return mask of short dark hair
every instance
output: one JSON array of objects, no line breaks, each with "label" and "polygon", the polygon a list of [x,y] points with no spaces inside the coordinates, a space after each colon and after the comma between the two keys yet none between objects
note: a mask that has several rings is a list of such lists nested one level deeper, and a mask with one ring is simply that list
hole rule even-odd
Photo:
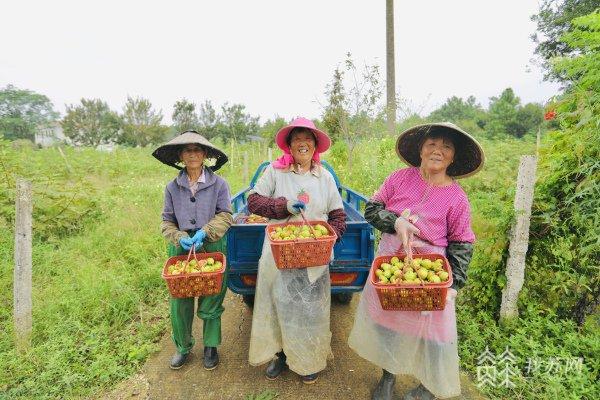
[{"label": "short dark hair", "polygon": [[433,127],[424,134],[419,142],[418,149],[420,153],[424,144],[426,140],[431,139],[441,139],[450,141],[453,145],[456,150],[457,145],[457,141],[455,136],[453,132],[443,127]]},{"label": "short dark hair", "polygon": [[317,141],[316,137],[314,133],[311,129],[302,127],[294,127],[287,136],[286,139],[286,143],[289,149],[290,145],[291,147],[292,136],[297,133],[306,132],[308,132],[312,134],[312,135],[316,146],[317,142]]}]

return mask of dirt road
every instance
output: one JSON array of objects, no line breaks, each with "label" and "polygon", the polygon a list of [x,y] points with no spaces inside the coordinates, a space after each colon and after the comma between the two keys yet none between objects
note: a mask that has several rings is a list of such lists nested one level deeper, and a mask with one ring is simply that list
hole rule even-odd
[{"label": "dirt road", "polygon": [[[201,399],[205,400],[244,399],[249,395],[271,390],[280,394],[276,399],[313,400],[370,399],[371,391],[379,379],[381,371],[355,354],[347,345],[347,338],[353,323],[354,312],[359,298],[356,294],[349,305],[333,303],[331,316],[332,344],[334,359],[329,361],[328,366],[320,375],[318,381],[312,385],[303,385],[297,375],[290,371],[286,372],[276,381],[268,381],[264,376],[264,367],[252,367],[247,362],[252,315],[251,311],[242,301],[241,297],[229,292],[224,302],[226,308],[222,322],[223,342],[219,349],[220,361],[218,368],[212,371],[205,371],[202,367],[201,321],[197,319],[194,326],[194,333],[197,343],[191,359],[182,369],[175,371],[169,370],[169,361],[175,349],[168,333],[162,340],[160,352],[151,357],[145,365],[143,373],[120,385],[105,399],[131,399],[174,400]],[[464,375],[462,381],[463,395],[455,399],[485,399]],[[416,385],[416,380],[406,377],[399,377],[396,386],[396,398],[400,399],[408,390]]]}]

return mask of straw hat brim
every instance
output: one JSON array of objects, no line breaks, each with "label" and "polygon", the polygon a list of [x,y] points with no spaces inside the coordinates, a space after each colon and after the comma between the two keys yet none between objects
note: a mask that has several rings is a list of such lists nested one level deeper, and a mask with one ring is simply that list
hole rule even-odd
[{"label": "straw hat brim", "polygon": [[419,125],[412,127],[401,133],[396,142],[396,150],[397,154],[401,160],[410,165],[417,167],[421,165],[420,150],[420,146],[425,135],[430,132],[439,130],[447,132],[453,137],[455,144],[455,153],[454,160],[447,169],[446,173],[456,179],[465,178],[473,175],[483,168],[485,157],[483,149],[477,140],[457,126],[451,123],[444,122],[442,123],[432,123]]},{"label": "straw hat brim", "polygon": [[227,155],[221,150],[209,142],[208,140],[198,133],[194,131],[187,131],[170,140],[170,141],[154,150],[152,154],[155,158],[165,164],[173,167],[179,170],[183,168],[180,164],[179,154],[183,147],[188,144],[198,144],[204,147],[207,151],[206,159],[215,159],[216,161],[214,165],[209,167],[211,170],[215,171],[221,168],[228,160]]}]

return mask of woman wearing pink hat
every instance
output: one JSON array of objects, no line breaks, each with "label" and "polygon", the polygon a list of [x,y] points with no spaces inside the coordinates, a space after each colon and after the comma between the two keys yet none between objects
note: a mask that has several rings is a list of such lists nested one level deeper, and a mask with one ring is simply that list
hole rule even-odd
[{"label": "woman wearing pink hat", "polygon": [[[267,379],[274,380],[287,368],[302,376],[302,381],[308,384],[316,382],[318,372],[326,368],[326,359],[331,354],[330,309],[330,282],[328,265],[308,268],[281,270],[277,269],[269,243],[265,239],[259,264],[250,344],[249,363],[256,366],[270,362],[266,370]],[[344,232],[346,227],[343,203],[332,175],[320,165],[319,154],[327,150],[332,142],[325,133],[317,129],[312,121],[304,118],[296,118],[290,125],[283,128],[276,134],[276,142],[285,154],[268,166],[254,188],[249,192],[248,207],[250,212],[269,218],[272,223],[299,220],[301,209],[309,220],[326,220],[335,230],[339,238]]]}]

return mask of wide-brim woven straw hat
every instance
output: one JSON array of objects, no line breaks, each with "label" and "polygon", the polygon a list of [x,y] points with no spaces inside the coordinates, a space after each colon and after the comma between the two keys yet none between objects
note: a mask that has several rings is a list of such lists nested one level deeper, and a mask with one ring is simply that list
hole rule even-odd
[{"label": "wide-brim woven straw hat", "polygon": [[479,171],[484,165],[485,157],[483,149],[476,139],[454,124],[447,122],[440,123],[431,123],[414,126],[401,133],[396,142],[396,151],[400,159],[410,165],[417,167],[421,165],[420,151],[420,147],[426,134],[439,131],[448,133],[453,137],[455,145],[455,153],[454,160],[447,169],[446,173],[456,179],[465,178],[473,175]]},{"label": "wide-brim woven straw hat", "polygon": [[208,167],[212,170],[215,171],[222,167],[228,160],[227,155],[217,147],[212,144],[204,137],[196,131],[186,131],[175,137],[165,144],[157,148],[152,154],[158,160],[165,164],[181,170],[183,167],[179,164],[181,163],[179,155],[184,146],[188,144],[199,144],[204,147],[207,151],[206,159],[216,159],[214,166]]}]

